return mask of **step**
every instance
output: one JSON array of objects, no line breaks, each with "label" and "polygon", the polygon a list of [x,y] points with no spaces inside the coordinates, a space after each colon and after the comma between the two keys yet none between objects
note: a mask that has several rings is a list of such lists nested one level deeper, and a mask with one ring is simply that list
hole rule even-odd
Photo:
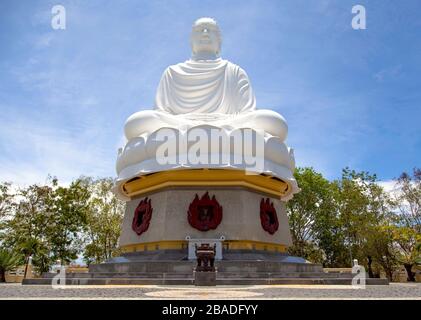
[{"label": "step", "polygon": [[[172,279],[158,278],[66,278],[66,285],[191,285],[195,282],[193,278],[176,278]],[[22,283],[24,285],[52,285],[52,279],[42,278],[38,278],[36,279],[24,279]],[[60,282],[58,285],[62,285]]]},{"label": "step", "polygon": [[[273,278],[267,279],[237,278],[231,278],[229,279],[217,279],[217,285],[352,285],[352,279],[346,278]],[[366,285],[388,285],[389,283],[387,279],[366,279]]]},{"label": "step", "polygon": [[266,272],[218,272],[218,278],[352,278],[353,276],[351,273],[347,274],[341,274],[337,273],[335,274],[331,273],[315,272],[287,272],[289,273],[283,272],[282,273],[276,272],[272,273]]},{"label": "step", "polygon": [[[346,278],[225,278],[227,279],[217,278],[216,285],[313,285],[317,284],[322,285],[352,285],[352,279]],[[66,278],[66,285],[194,285],[194,278]],[[51,285],[53,279],[42,278],[37,279],[25,279],[21,284],[28,285]],[[389,283],[387,279],[371,279],[366,279],[366,285],[388,285]]]},{"label": "step", "polygon": [[[222,279],[237,278],[251,278],[256,279],[265,278],[269,279],[274,278],[348,278],[348,279],[354,276],[350,273],[333,273],[313,272],[303,273],[291,272],[287,273],[251,272],[219,272],[218,270],[217,277]],[[173,273],[151,272],[143,273],[145,272],[123,272],[119,273],[113,272],[79,273],[69,273],[65,276],[70,279],[75,278],[143,278],[189,278],[193,276],[193,271],[186,273]],[[53,273],[43,274],[43,278],[50,279],[57,275]]]},{"label": "step", "polygon": [[[196,263],[189,261],[138,261],[136,262],[104,263],[90,266],[89,271],[95,273],[148,273],[152,272],[169,273],[191,273]],[[317,272],[323,272],[322,265],[286,262],[264,261],[232,261],[222,260],[220,261],[216,261],[215,264],[219,272],[248,272],[252,273],[257,272],[279,273],[300,272],[298,273]]]}]

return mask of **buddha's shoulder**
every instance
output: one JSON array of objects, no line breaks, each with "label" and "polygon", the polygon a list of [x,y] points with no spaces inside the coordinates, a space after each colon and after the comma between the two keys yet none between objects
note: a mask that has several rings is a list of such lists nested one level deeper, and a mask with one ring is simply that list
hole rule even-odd
[{"label": "buddha's shoulder", "polygon": [[219,59],[215,61],[199,61],[189,60],[172,65],[168,66],[163,73],[189,73],[195,70],[218,70],[225,69],[232,73],[233,72],[240,75],[246,72],[238,65],[228,60],[223,59]]},{"label": "buddha's shoulder", "polygon": [[229,61],[227,61],[228,65],[233,68],[241,72],[245,72],[243,68],[237,64]]},{"label": "buddha's shoulder", "polygon": [[241,67],[235,63],[234,63],[230,61],[226,60],[227,64],[226,65],[227,69],[228,67],[232,73],[235,73],[235,75],[242,78],[247,77],[247,74],[245,70]]}]

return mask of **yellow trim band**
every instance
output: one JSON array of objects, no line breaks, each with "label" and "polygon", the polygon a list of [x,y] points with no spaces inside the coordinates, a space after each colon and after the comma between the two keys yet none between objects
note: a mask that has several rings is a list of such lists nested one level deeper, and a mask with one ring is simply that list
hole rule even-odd
[{"label": "yellow trim band", "polygon": [[154,173],[149,175],[141,176],[130,180],[122,185],[122,193],[131,198],[150,192],[169,187],[180,186],[203,186],[210,187],[215,186],[234,187],[244,187],[266,193],[279,198],[285,195],[291,188],[286,182],[274,177],[261,174],[259,175],[249,175],[241,170],[217,169],[182,169]]},{"label": "yellow trim band", "polygon": [[[287,247],[286,245],[270,243],[256,241],[246,240],[226,240],[222,242],[224,250],[258,250],[274,252],[279,252],[283,253],[287,251]],[[165,250],[188,249],[188,241],[175,240],[177,241],[162,241],[143,243],[121,246],[122,251],[125,253],[146,251]]]}]

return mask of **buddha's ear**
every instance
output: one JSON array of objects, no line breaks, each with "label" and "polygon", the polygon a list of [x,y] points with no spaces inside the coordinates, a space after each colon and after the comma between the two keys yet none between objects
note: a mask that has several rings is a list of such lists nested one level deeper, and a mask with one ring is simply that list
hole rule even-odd
[{"label": "buddha's ear", "polygon": [[193,55],[197,54],[196,53],[194,49],[192,35],[190,38],[190,45]]},{"label": "buddha's ear", "polygon": [[222,44],[222,39],[218,39],[218,46],[216,54],[219,56],[221,52]]}]

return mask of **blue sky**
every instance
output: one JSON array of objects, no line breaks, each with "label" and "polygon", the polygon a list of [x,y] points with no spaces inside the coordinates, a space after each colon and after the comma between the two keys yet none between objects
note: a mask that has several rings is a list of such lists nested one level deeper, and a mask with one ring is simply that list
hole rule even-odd
[{"label": "blue sky", "polygon": [[[275,109],[287,119],[289,126],[288,144],[294,148],[297,164],[301,166],[312,166],[330,179],[338,177],[345,166],[378,174],[380,179],[389,180],[421,164],[421,2],[416,0],[394,1],[385,0],[355,1],[342,0],[240,1],[65,1],[29,1],[2,0],[0,4],[0,181],[8,180],[20,183],[43,182],[49,173],[66,182],[81,175],[114,176],[117,150],[123,143],[123,124],[130,114],[152,106],[156,88],[162,72],[168,65],[187,60],[190,55],[189,38],[191,25],[197,17],[213,16],[221,26],[223,38],[222,57],[240,65],[248,73],[256,95],[258,107]],[[51,7],[57,4],[65,5],[67,16],[67,30],[52,30],[51,25]],[[352,6],[363,3],[367,11],[367,29],[358,31],[351,28]]]}]

